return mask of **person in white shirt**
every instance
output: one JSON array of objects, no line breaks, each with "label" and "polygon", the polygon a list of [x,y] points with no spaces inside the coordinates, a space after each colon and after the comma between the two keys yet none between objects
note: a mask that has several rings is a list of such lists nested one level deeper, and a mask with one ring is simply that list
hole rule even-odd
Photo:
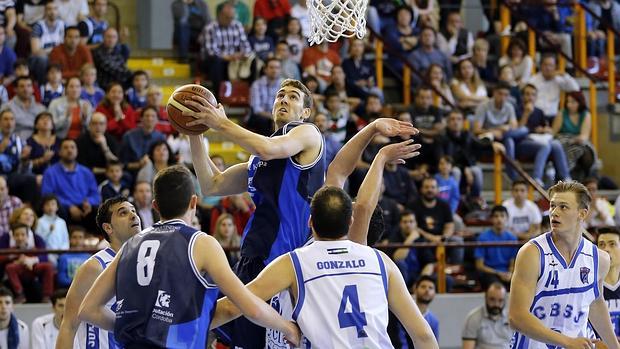
[{"label": "person in white shirt", "polygon": [[612,211],[612,206],[607,199],[597,196],[598,186],[598,181],[596,178],[590,177],[584,180],[583,182],[592,197],[592,202],[589,214],[585,219],[586,228],[613,226],[614,222]]},{"label": "person in white shirt", "polygon": [[300,23],[302,31],[302,35],[306,38],[310,37],[311,31],[310,19],[309,12],[307,5],[306,0],[299,0],[297,4],[294,5],[291,9],[291,17],[297,18]]},{"label": "person in white shirt", "polygon": [[538,91],[538,98],[535,104],[536,107],[541,109],[547,118],[552,119],[557,115],[560,101],[560,94],[562,91],[569,92],[578,91],[579,87],[578,83],[573,77],[566,73],[557,72],[557,63],[555,55],[549,54],[541,57],[540,71],[531,77],[528,82],[535,86]]},{"label": "person in white shirt", "polygon": [[75,26],[81,21],[86,19],[89,13],[89,8],[87,0],[58,0],[54,2],[56,2],[58,6],[61,19],[65,22],[66,26]]},{"label": "person in white shirt", "polygon": [[501,204],[508,210],[508,229],[521,240],[528,240],[540,234],[541,230],[542,215],[539,209],[535,203],[527,199],[527,192],[528,186],[526,182],[522,180],[513,181],[511,193],[513,197],[505,201]]},{"label": "person in white shirt", "polygon": [[6,287],[2,286],[0,289],[0,348],[29,349],[29,330],[27,325],[13,314],[13,293]]},{"label": "person in white shirt", "polygon": [[[69,249],[69,235],[67,225],[64,219],[60,218],[57,214],[59,205],[57,197],[52,194],[43,197],[41,201],[42,205],[43,215],[38,218],[35,233],[44,239],[46,244],[46,248],[51,249]],[[51,254],[48,259],[55,265],[58,257],[59,256]]]},{"label": "person in white shirt", "polygon": [[63,318],[67,291],[66,289],[59,289],[54,292],[51,298],[53,312],[36,318],[32,323],[31,342],[31,349],[45,349],[54,348],[59,331],[60,326]]}]

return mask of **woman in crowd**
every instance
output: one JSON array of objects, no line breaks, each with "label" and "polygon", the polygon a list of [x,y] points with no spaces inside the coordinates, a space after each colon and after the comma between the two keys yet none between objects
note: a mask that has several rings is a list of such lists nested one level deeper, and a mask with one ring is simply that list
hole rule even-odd
[{"label": "woman in crowd", "polygon": [[[215,229],[213,233],[214,238],[218,241],[223,248],[240,248],[240,238],[233,220],[233,216],[228,213],[223,213],[218,218],[215,224]],[[239,258],[239,251],[226,251],[226,255],[230,265],[234,266],[237,262]]]},{"label": "woman in crowd", "polygon": [[32,136],[27,139],[27,144],[30,148],[29,159],[31,162],[31,169],[33,173],[37,175],[38,182],[40,183],[44,171],[51,165],[57,162],[59,159],[58,153],[60,149],[61,138],[56,136],[54,120],[51,113],[47,112],[42,112],[35,117],[34,132]]},{"label": "woman in crowd", "polygon": [[57,136],[61,139],[66,138],[77,139],[88,124],[92,115],[93,108],[87,100],[80,98],[81,92],[81,83],[79,77],[73,77],[68,79],[65,90],[65,95],[54,100],[50,103],[49,110],[53,116]]},{"label": "woman in crowd", "polygon": [[488,98],[486,86],[480,77],[478,71],[474,66],[471,60],[465,59],[458,63],[454,78],[451,84],[453,94],[456,98],[459,107],[465,111],[466,115],[473,114],[476,107],[486,101]]},{"label": "woman in crowd", "polygon": [[514,73],[514,77],[517,83],[522,87],[525,85],[531,76],[532,72],[533,62],[532,58],[526,54],[526,47],[522,40],[514,37],[510,42],[507,51],[507,55],[502,56],[499,61],[499,66],[510,65],[513,69]]},{"label": "woman in crowd", "polygon": [[124,133],[136,127],[137,122],[133,108],[127,103],[122,85],[117,82],[112,82],[107,86],[106,95],[95,111],[105,114],[106,115],[107,121],[107,131],[117,139],[120,141]]},{"label": "woman in crowd", "polygon": [[[145,166],[141,168],[137,175],[136,182],[145,182],[152,183],[156,174],[161,170],[176,163],[176,160],[170,147],[166,141],[162,140],[153,143],[150,148],[148,154],[150,161]],[[148,107],[143,110],[143,114],[148,113],[157,113],[152,107]]]}]

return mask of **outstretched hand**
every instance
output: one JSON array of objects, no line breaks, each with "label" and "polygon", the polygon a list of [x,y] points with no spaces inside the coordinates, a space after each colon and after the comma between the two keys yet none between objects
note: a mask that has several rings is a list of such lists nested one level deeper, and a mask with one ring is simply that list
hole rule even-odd
[{"label": "outstretched hand", "polygon": [[183,112],[183,116],[190,116],[197,120],[186,123],[186,126],[190,127],[201,124],[215,130],[220,130],[222,124],[228,120],[223,106],[220,102],[217,107],[212,105],[203,97],[194,95],[191,100],[185,100],[183,103],[189,107],[193,108],[198,111],[187,110]]},{"label": "outstretched hand", "polygon": [[412,136],[418,134],[419,130],[414,127],[411,123],[405,122],[390,118],[379,118],[372,122],[374,123],[377,131],[382,135],[386,137],[405,136]]},{"label": "outstretched hand", "polygon": [[406,159],[409,159],[414,157],[420,155],[419,149],[421,148],[421,144],[416,144],[412,139],[401,142],[388,145],[380,149],[379,154],[385,157],[386,163],[400,164],[404,164]]}]

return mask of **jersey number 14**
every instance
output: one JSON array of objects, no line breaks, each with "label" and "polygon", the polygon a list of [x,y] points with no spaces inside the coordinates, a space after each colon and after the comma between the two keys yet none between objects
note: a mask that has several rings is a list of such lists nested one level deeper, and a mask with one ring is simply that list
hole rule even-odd
[{"label": "jersey number 14", "polygon": [[[344,287],[338,313],[338,320],[340,328],[356,327],[357,337],[360,338],[369,337],[364,329],[367,324],[365,313],[361,312],[360,308],[357,285],[348,285]],[[347,313],[347,304],[351,304],[351,311]]]}]

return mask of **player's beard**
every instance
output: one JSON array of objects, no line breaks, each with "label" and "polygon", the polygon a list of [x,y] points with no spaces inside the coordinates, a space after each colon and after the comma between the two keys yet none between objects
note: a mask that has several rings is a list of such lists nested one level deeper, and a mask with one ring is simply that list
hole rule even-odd
[{"label": "player's beard", "polygon": [[503,308],[501,307],[497,307],[491,306],[491,307],[487,305],[487,312],[491,315],[498,315],[502,312]]}]

